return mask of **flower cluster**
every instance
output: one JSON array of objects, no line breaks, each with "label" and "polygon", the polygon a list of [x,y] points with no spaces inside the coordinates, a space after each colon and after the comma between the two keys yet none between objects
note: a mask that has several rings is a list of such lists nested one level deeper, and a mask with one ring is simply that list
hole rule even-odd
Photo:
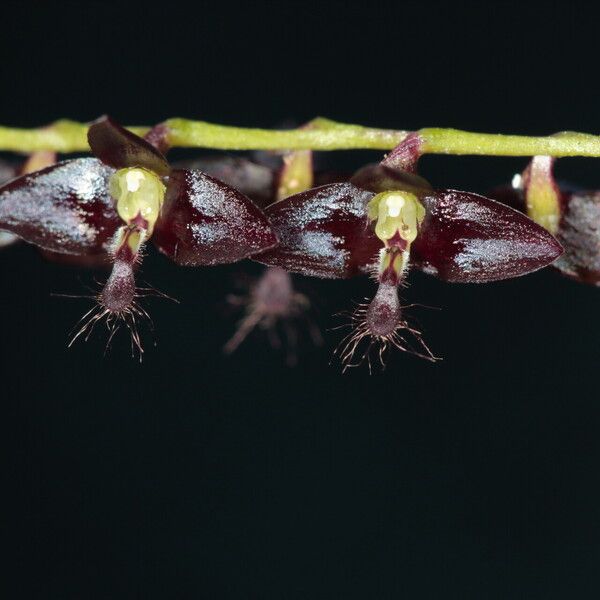
[{"label": "flower cluster", "polygon": [[[515,208],[471,192],[433,188],[405,161],[411,139],[378,164],[365,166],[350,177],[315,178],[309,150],[285,154],[281,167],[272,168],[242,159],[204,160],[180,168],[170,165],[164,155],[167,146],[156,129],[143,139],[104,116],[89,127],[88,140],[94,157],[66,160],[22,175],[0,187],[0,229],[55,255],[69,255],[81,259],[112,263],[112,271],[80,333],[87,335],[99,320],[106,319],[115,326],[122,321],[132,329],[136,345],[140,345],[134,326],[136,318],[145,314],[135,283],[135,271],[145,245],[151,244],[178,265],[192,267],[232,263],[249,258],[269,267],[261,279],[250,288],[248,312],[238,333],[225,348],[232,351],[256,324],[271,325],[302,313],[309,302],[294,290],[289,273],[340,280],[361,275],[373,275],[378,287],[371,302],[354,313],[355,328],[339,349],[344,363],[354,365],[353,356],[367,358],[373,345],[379,347],[379,357],[389,345],[432,359],[433,354],[405,318],[398,293],[412,267],[448,282],[482,283],[521,276],[552,264],[562,255],[561,245],[538,218],[533,220]],[[568,253],[555,265],[580,274],[578,257]],[[574,204],[558,239],[570,241],[568,226],[577,210]],[[529,181],[535,180],[531,167]]]}]

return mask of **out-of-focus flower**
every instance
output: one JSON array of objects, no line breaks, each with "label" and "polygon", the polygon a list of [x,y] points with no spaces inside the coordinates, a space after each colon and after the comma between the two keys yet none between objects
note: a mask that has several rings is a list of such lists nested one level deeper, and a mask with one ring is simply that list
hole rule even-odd
[{"label": "out-of-focus flower", "polygon": [[[243,307],[246,314],[239,324],[235,333],[223,348],[227,355],[235,351],[253,329],[257,327],[265,330],[272,346],[277,347],[281,346],[279,331],[285,335],[287,360],[288,365],[293,366],[297,361],[296,350],[299,329],[307,331],[313,343],[319,346],[323,341],[319,330],[309,314],[310,301],[307,296],[296,291],[291,274],[278,266],[266,268],[258,279],[250,283],[248,294],[240,296],[230,295],[228,299],[230,305]],[[287,152],[282,158],[282,165],[275,171],[273,193],[275,200],[280,200],[288,196],[291,192],[312,188],[314,175],[313,170],[312,151]],[[248,166],[244,164],[244,171],[250,171]]]}]

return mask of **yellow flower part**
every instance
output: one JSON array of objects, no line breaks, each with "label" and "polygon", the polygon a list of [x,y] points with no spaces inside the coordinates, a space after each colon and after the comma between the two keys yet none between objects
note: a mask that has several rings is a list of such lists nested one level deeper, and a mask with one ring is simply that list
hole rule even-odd
[{"label": "yellow flower part", "polygon": [[[526,189],[526,204],[528,216],[535,222],[553,234],[557,234],[561,216],[560,193],[552,175],[553,159],[548,156],[537,156],[532,159],[529,169],[529,179]],[[518,185],[522,183],[520,179],[514,178],[513,182]]]},{"label": "yellow flower part", "polygon": [[160,213],[165,194],[165,186],[157,175],[145,169],[136,167],[120,169],[111,177],[109,190],[111,195],[115,200],[117,213],[128,224],[140,215],[148,224],[148,235],[151,233]]},{"label": "yellow flower part", "polygon": [[425,216],[425,209],[413,193],[401,191],[390,191],[378,194],[369,202],[367,209],[369,219],[376,222],[375,227],[375,232],[378,238],[386,243],[397,234],[409,244],[416,239],[419,227]]}]

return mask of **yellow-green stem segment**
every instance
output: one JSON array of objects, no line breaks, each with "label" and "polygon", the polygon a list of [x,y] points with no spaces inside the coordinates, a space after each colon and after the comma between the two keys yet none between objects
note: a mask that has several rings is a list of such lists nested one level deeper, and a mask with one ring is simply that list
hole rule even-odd
[{"label": "yellow-green stem segment", "polygon": [[[361,149],[390,150],[406,138],[410,131],[383,129],[340,123],[319,117],[312,122],[316,127],[287,130],[273,130],[227,126],[178,118],[164,121],[168,144],[173,147],[204,148],[228,150],[326,150]],[[568,132],[557,136],[537,137],[510,135],[474,133],[452,129],[428,128],[419,131],[422,142],[420,149],[422,154],[464,154],[498,156],[531,156],[535,155],[600,157],[600,136]],[[0,126],[0,150],[27,153],[43,150],[65,153],[89,151],[87,140],[87,124],[66,120],[60,120],[46,127],[27,129]],[[137,135],[144,135],[150,127],[127,127]]]}]

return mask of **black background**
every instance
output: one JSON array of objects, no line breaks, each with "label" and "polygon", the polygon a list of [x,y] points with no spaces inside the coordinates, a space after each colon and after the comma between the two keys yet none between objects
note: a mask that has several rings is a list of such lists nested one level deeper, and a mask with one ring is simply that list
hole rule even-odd
[{"label": "black background", "polygon": [[[20,244],[0,253],[0,383],[4,498],[10,502],[2,517],[11,530],[1,538],[11,558],[2,562],[9,598],[589,598],[600,593],[600,405],[597,392],[600,324],[598,291],[561,278],[549,270],[517,280],[482,286],[445,284],[414,272],[404,299],[442,308],[417,312],[428,343],[445,361],[433,365],[405,355],[393,355],[385,373],[369,376],[365,368],[343,375],[329,357],[341,333],[329,331],[324,348],[301,347],[301,364],[294,369],[257,334],[229,360],[220,349],[233,330],[236,317],[224,314],[224,300],[238,271],[260,272],[255,265],[185,270],[151,252],[144,263],[143,278],[182,302],[149,302],[157,332],[141,366],[129,358],[125,335],[104,358],[104,334],[67,350],[67,333],[87,306],[86,301],[53,297],[51,293],[81,293],[94,275],[43,261],[34,249]],[[273,126],[323,115],[343,121],[407,129],[434,125],[503,133],[547,134],[561,129],[599,133],[597,24],[587,5],[548,2],[535,7],[449,3],[297,3],[195,5],[187,10],[171,2],[160,7],[99,4],[7,5],[2,10],[0,123],[33,127],[64,116],[87,121],[107,112],[126,124],[151,124],[174,115],[230,124]],[[422,170],[436,185],[483,192],[524,167],[524,158],[426,157]],[[315,297],[318,322],[324,330],[337,324],[330,316],[373,292],[373,283],[361,279],[349,282],[297,281]],[[562,160],[558,174],[587,187],[600,187],[596,160]],[[347,152],[324,157],[348,168],[377,158],[377,154]]]}]

